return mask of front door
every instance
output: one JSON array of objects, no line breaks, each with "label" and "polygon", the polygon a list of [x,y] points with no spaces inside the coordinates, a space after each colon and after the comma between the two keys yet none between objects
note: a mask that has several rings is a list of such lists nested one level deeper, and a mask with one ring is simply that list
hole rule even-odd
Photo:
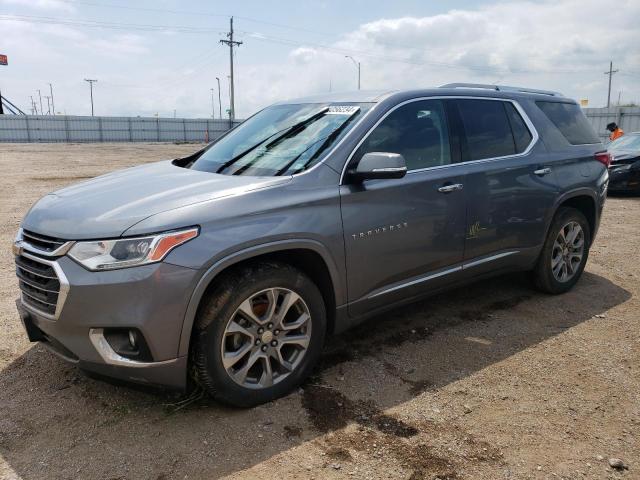
[{"label": "front door", "polygon": [[350,314],[357,315],[389,304],[395,301],[416,296],[428,289],[445,284],[453,279],[459,267],[455,266],[463,257],[465,222],[464,178],[452,163],[460,152],[452,148],[444,105],[441,100],[414,100],[391,110],[365,138],[354,154],[350,164],[352,169],[364,154],[370,152],[399,153],[405,158],[409,173],[402,179],[370,180],[360,183],[347,183],[341,186],[341,203],[346,251],[347,277]]}]

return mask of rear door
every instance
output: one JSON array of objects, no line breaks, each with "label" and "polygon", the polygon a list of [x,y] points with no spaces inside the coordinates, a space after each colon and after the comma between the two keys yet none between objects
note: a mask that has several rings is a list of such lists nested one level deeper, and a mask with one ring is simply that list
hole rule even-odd
[{"label": "rear door", "polygon": [[544,239],[546,214],[552,206],[557,194],[557,187],[552,166],[548,164],[547,154],[533,126],[520,106],[514,101],[503,99],[456,99],[455,104],[461,121],[462,135],[462,160],[466,167],[467,218],[465,237],[465,269],[470,269],[470,275],[511,265],[515,262],[528,262]]},{"label": "rear door", "polygon": [[403,179],[371,180],[360,183],[345,182],[340,188],[346,254],[349,307],[350,314],[358,315],[406,298],[418,295],[427,289],[451,282],[457,270],[450,267],[462,260],[464,243],[465,220],[464,179],[452,164],[459,159],[459,150],[451,147],[452,140],[443,101],[434,99],[409,101],[396,107],[386,114],[361,142],[350,161],[350,168],[354,168],[361,157],[368,152],[382,152],[403,154],[409,171]]}]

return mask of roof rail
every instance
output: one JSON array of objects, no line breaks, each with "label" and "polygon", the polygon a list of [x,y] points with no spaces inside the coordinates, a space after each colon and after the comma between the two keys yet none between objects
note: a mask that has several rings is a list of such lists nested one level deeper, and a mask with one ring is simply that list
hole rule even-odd
[{"label": "roof rail", "polygon": [[559,92],[536,89],[498,85],[487,84],[465,83],[451,83],[440,86],[439,88],[459,88],[482,89],[488,89],[497,91],[510,92],[524,93],[539,94],[551,96],[564,96]]}]

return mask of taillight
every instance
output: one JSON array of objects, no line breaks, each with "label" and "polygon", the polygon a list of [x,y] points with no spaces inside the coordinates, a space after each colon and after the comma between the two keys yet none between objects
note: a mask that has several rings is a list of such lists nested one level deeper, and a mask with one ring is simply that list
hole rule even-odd
[{"label": "taillight", "polygon": [[595,159],[604,165],[608,168],[610,165],[612,161],[612,155],[608,152],[604,151],[606,152],[599,152],[594,154]]}]

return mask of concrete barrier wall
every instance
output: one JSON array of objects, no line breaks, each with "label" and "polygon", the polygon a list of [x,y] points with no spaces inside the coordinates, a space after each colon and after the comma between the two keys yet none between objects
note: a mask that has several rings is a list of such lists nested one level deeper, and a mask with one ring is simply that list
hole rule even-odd
[{"label": "concrete barrier wall", "polygon": [[[232,123],[228,120],[170,118],[142,117],[106,117],[31,115],[0,115],[0,142],[201,142],[214,140],[230,129]],[[233,125],[239,124],[242,120],[236,120]]]}]

